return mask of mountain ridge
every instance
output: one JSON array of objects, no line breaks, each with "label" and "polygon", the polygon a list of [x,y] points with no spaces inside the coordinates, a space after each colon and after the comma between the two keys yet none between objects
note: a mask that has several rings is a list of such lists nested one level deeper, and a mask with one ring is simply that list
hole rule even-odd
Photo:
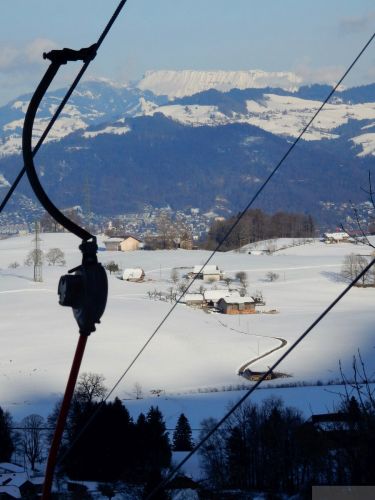
[{"label": "mountain ridge", "polygon": [[[225,199],[229,213],[241,210],[258,183],[265,178],[310,117],[331,87],[323,85],[300,86],[294,93],[276,87],[234,89],[224,92],[213,89],[171,100],[134,86],[117,86],[110,83],[94,81],[82,84],[64,112],[57,128],[38,155],[38,164],[45,185],[60,207],[83,204],[82,179],[88,177],[96,193],[95,212],[111,215],[138,209],[144,202],[160,206],[167,204],[177,208],[197,206],[208,210],[215,206],[216,197]],[[375,149],[375,103],[368,100],[375,88],[375,84],[340,91],[329,104],[285,166],[279,189],[268,187],[270,200],[263,200],[263,209],[307,211],[319,218],[328,220],[327,207],[361,199],[360,186],[365,186]],[[19,170],[22,121],[27,103],[27,96],[21,96],[0,109],[0,191],[4,191]],[[47,94],[37,118],[36,131],[40,133],[65,91],[61,89]],[[19,189],[21,194],[33,199],[30,189],[25,184]]]}]

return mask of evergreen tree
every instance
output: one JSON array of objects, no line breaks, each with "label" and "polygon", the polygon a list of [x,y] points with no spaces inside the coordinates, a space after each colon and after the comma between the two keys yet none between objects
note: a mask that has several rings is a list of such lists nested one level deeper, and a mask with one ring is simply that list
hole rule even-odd
[{"label": "evergreen tree", "polygon": [[163,416],[158,407],[151,407],[146,417],[147,426],[146,427],[147,451],[147,460],[149,469],[161,469],[169,466],[171,462],[171,450],[164,420],[163,421]]},{"label": "evergreen tree", "polygon": [[192,439],[192,434],[191,427],[188,420],[186,416],[182,413],[179,418],[177,423],[176,428],[173,434],[173,451],[191,451],[194,445]]},{"label": "evergreen tree", "polygon": [[10,414],[6,411],[4,412],[0,406],[0,462],[9,462],[12,454],[14,450],[14,447],[11,434],[11,418]]}]

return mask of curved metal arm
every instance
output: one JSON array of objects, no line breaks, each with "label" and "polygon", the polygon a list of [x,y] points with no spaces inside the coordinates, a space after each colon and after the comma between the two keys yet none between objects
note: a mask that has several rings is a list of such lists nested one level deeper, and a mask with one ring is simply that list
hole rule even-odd
[{"label": "curved metal arm", "polygon": [[[52,61],[45,74],[38,86],[29,104],[25,117],[22,140],[23,157],[27,175],[34,192],[42,205],[46,210],[57,222],[83,240],[89,240],[94,236],[76,224],[64,215],[52,202],[47,195],[42,186],[37,175],[33,159],[32,150],[32,136],[34,120],[40,103],[61,65],[66,63],[69,60],[78,60],[73,58],[73,54],[81,54],[83,50],[87,51],[84,53],[87,60],[87,52],[91,49],[90,57],[95,57],[94,49],[90,48],[89,49],[81,49],[81,51],[70,51],[70,49],[64,49],[61,51],[53,51],[49,54],[53,57],[49,57]],[[64,57],[56,57],[56,53],[63,53]],[[84,59],[82,56],[77,59]]]}]

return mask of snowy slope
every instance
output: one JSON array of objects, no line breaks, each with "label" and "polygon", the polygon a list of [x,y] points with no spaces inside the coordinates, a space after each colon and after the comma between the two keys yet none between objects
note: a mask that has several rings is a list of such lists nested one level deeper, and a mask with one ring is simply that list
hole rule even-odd
[{"label": "snowy slope", "polygon": [[221,91],[227,91],[234,88],[242,89],[251,88],[279,87],[291,91],[296,91],[302,80],[296,74],[289,72],[267,72],[260,70],[234,71],[207,71],[185,70],[178,71],[170,70],[160,70],[158,71],[148,71],[138,84],[138,88],[142,90],[149,90],[158,95],[166,95],[170,98],[180,97],[195,94],[212,88]]},{"label": "snowy slope", "polygon": [[[163,389],[167,395],[205,388],[215,388],[247,382],[237,375],[238,367],[280,344],[274,337],[286,339],[288,346],[341,291],[345,285],[338,277],[344,255],[352,252],[369,253],[367,248],[346,244],[331,246],[316,242],[279,251],[271,257],[229,252],[215,256],[214,262],[230,277],[240,270],[246,271],[249,278],[249,293],[262,289],[266,302],[265,310],[276,309],[279,314],[260,314],[240,317],[211,314],[179,305],[121,384],[116,393],[120,398],[129,398],[136,382],[140,383],[146,396],[154,389]],[[7,267],[16,260],[21,264],[32,245],[32,236],[0,240],[0,293],[2,308],[2,348],[0,352],[0,403],[10,408],[19,409],[27,403],[28,410],[35,404],[49,404],[62,392],[77,338],[77,327],[70,310],[58,305],[56,292],[59,276],[79,263],[78,238],[65,234],[44,234],[42,238],[43,250],[58,246],[66,253],[67,267],[44,266],[44,283],[34,283],[31,279],[33,269],[22,266],[14,270]],[[167,291],[173,285],[170,279],[171,269],[177,266],[180,276],[193,266],[204,262],[208,255],[206,251],[186,251],[125,252],[99,252],[101,262],[114,260],[124,267],[144,267],[147,280],[143,283],[128,283],[109,275],[110,290],[107,309],[97,330],[90,338],[82,370],[104,373],[108,387],[115,382],[171,307],[170,303],[150,299],[147,292],[155,290]],[[375,369],[373,355],[374,289],[354,289],[284,362],[279,369],[292,376],[285,381],[320,380],[334,380],[339,377],[338,360],[342,360],[345,371],[350,375],[352,355],[360,348],[370,374]],[[254,364],[252,368],[261,370],[270,365],[283,350],[279,350]],[[264,278],[269,270],[279,273],[279,280],[271,283]]]},{"label": "snowy slope", "polygon": [[[245,123],[256,126],[262,129],[279,136],[297,137],[321,105],[320,101],[309,100],[290,96],[283,96],[271,94],[264,94],[264,98],[260,101],[246,100],[247,113],[238,113],[225,114],[219,110],[218,106],[170,104],[151,109],[145,110],[144,114],[149,115],[160,113],[180,123],[192,126],[215,126],[232,123]],[[364,120],[375,120],[375,103],[347,104],[337,101],[328,104],[304,136],[305,140],[335,139],[341,136],[335,129],[348,123],[350,120],[360,122]],[[352,139],[355,144],[362,146],[362,151],[358,156],[363,156],[374,153],[375,147],[375,134],[366,132]],[[369,128],[366,124],[363,129]]]}]

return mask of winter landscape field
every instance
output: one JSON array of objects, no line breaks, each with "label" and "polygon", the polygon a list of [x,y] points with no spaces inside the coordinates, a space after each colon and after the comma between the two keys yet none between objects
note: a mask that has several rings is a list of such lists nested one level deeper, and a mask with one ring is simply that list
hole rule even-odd
[{"label": "winter landscape field", "polygon": [[[179,304],[113,394],[124,400],[126,405],[134,415],[151,404],[158,404],[166,413],[167,425],[173,427],[175,420],[182,411],[192,418],[192,427],[198,427],[203,417],[220,417],[230,401],[234,402],[240,393],[232,390],[239,384],[250,387],[252,383],[238,375],[239,368],[244,364],[281,345],[279,338],[287,341],[286,346],[252,364],[252,370],[266,370],[346,286],[340,275],[343,258],[350,253],[369,255],[369,247],[347,243],[331,245],[315,241],[278,250],[271,255],[249,255],[247,246],[240,252],[217,253],[213,260],[236,285],[235,272],[245,271],[248,278],[248,294],[261,290],[266,304],[259,308],[259,314],[233,316],[207,312]],[[22,264],[33,245],[33,235],[13,237],[0,241],[0,291],[2,306],[2,346],[0,354],[1,400],[3,405],[17,419],[31,413],[47,415],[63,392],[78,336],[77,327],[70,309],[58,306],[57,287],[59,277],[80,263],[79,239],[66,233],[47,233],[41,235],[43,251],[57,247],[65,252],[66,266],[43,266],[43,283],[35,283],[32,278],[33,269]],[[167,292],[175,286],[171,279],[171,272],[174,267],[181,278],[197,264],[203,264],[210,254],[206,251],[169,250],[161,251],[107,252],[99,237],[99,259],[104,264],[114,259],[122,269],[129,267],[142,267],[146,274],[144,282],[136,283],[121,280],[119,275],[109,275],[109,294],[107,308],[101,323],[89,339],[81,371],[104,374],[107,388],[112,387],[173,304],[152,298],[149,293],[155,290]],[[320,385],[340,380],[339,361],[350,378],[352,360],[359,348],[370,376],[374,370],[373,352],[374,288],[354,288],[311,333],[278,368],[289,377],[266,382],[267,389],[257,391],[255,399],[259,400],[273,394],[282,396],[287,403],[298,406],[306,416],[333,408],[338,399],[334,389]],[[319,381],[319,386],[282,389],[269,389],[273,385],[307,382],[315,385]],[[275,245],[280,248],[299,243],[291,240],[278,240]],[[141,387],[143,400],[136,400],[135,384]],[[272,282],[265,276],[272,270],[279,278]],[[218,282],[205,287],[226,288],[226,282]],[[203,283],[196,280],[190,291],[198,289]],[[20,266],[13,270],[7,266],[16,261]],[[159,398],[152,396],[152,390],[161,390]]]}]

